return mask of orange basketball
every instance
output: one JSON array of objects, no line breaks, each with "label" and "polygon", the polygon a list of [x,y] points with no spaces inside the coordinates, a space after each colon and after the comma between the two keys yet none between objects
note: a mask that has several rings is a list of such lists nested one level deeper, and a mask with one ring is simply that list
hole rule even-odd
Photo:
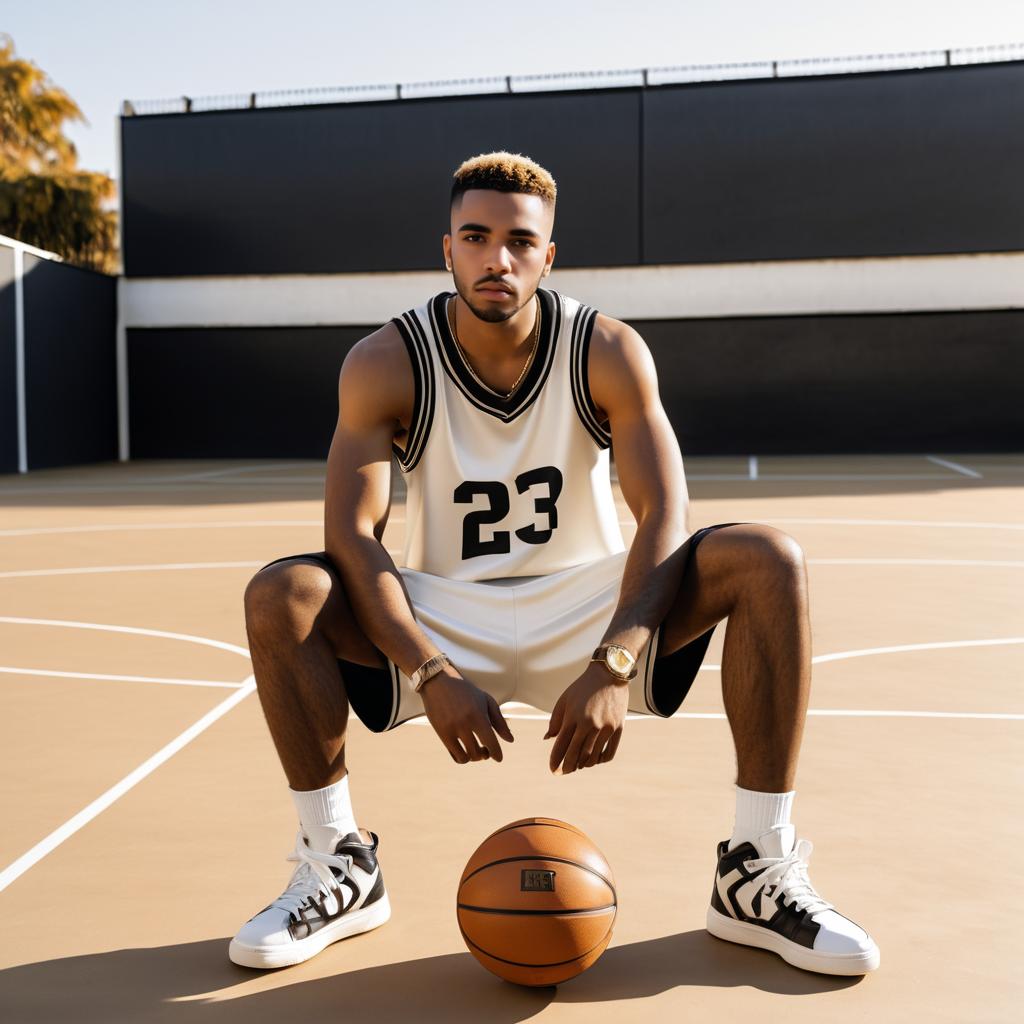
[{"label": "orange basketball", "polygon": [[508,824],[485,839],[468,861],[460,881],[457,900],[458,924],[469,950],[484,967],[505,980],[528,986],[554,985],[574,977],[595,963],[609,943],[618,903],[611,870],[604,856],[584,833],[566,822],[545,818],[530,818]]}]

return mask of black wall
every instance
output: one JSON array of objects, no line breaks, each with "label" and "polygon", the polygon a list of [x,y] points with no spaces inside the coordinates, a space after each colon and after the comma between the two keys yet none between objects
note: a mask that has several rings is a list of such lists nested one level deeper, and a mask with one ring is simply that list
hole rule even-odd
[{"label": "black wall", "polygon": [[525,152],[552,170],[561,187],[555,237],[560,267],[1008,250],[1024,248],[1024,132],[1024,62],[902,72],[554,93],[462,97],[123,118],[122,137],[126,274],[135,276],[414,270],[440,267],[440,235],[446,230],[449,176],[463,158],[498,147]]},{"label": "black wall", "polygon": [[[634,322],[655,355],[662,397],[685,454],[739,454],[1013,450],[1024,447],[1024,409],[1018,397],[1024,373],[1024,312],[792,317]],[[137,330],[129,331],[132,457],[326,457],[336,417],[338,372],[346,351],[372,328],[308,328],[300,329]]]},{"label": "black wall", "polygon": [[5,246],[0,246],[0,472],[15,472],[18,468],[17,419],[16,361],[14,262],[13,250]]},{"label": "black wall", "polygon": [[337,417],[338,375],[346,353],[368,330],[356,327],[300,328],[150,329],[128,331],[131,454],[133,458],[233,458],[273,457],[326,458]]},{"label": "black wall", "polygon": [[30,469],[117,459],[116,332],[116,278],[25,254],[24,281],[26,336],[26,392],[28,459]]},{"label": "black wall", "polygon": [[1024,311],[848,316],[760,317],[634,323],[649,344],[657,363],[661,397],[684,450],[692,454],[773,454],[1019,451],[1024,445],[1024,403],[1020,402],[1024,374]]},{"label": "black wall", "polygon": [[482,96],[122,119],[126,275],[132,276],[371,271],[443,268],[441,237],[448,228],[448,197],[452,172],[463,158],[502,147],[534,154],[551,169],[563,191],[559,204],[559,259],[578,266],[638,263],[638,92],[602,93],[597,104],[589,93]]}]

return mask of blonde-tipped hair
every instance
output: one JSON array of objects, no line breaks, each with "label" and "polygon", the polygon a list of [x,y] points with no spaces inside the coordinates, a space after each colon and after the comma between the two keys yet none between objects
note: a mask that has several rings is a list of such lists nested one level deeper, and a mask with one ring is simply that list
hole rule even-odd
[{"label": "blonde-tipped hair", "polygon": [[451,193],[452,205],[465,192],[471,189],[482,189],[539,195],[547,206],[554,206],[557,192],[555,180],[547,170],[525,155],[501,151],[478,155],[466,160],[455,170]]}]

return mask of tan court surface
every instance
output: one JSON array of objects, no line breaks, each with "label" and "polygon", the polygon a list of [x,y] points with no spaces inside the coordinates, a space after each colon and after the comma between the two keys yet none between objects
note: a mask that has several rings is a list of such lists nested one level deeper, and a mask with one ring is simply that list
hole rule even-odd
[{"label": "tan court surface", "polygon": [[[321,547],[322,465],[315,463],[138,463],[44,472],[0,481],[0,913],[0,1018],[7,1024],[34,1022],[493,1021],[716,1020],[981,1022],[1020,1020],[1024,755],[1024,457],[942,456],[689,459],[692,527],[735,520],[773,522],[799,539],[809,559],[816,668],[793,813],[799,833],[815,843],[810,874],[821,893],[874,934],[882,951],[882,969],[860,981],[799,972],[771,954],[716,941],[703,930],[717,841],[730,834],[734,759],[719,694],[720,631],[680,719],[629,721],[615,762],[564,778],[547,773],[543,715],[506,706],[516,738],[503,763],[453,764],[428,726],[411,725],[379,738],[354,723],[348,752],[355,809],[362,824],[378,832],[394,917],[383,929],[333,946],[307,964],[261,975],[229,963],[226,942],[240,924],[282,890],[295,827],[291,803],[251,686],[241,607],[241,592],[255,568],[276,556]],[[590,833],[617,874],[620,909],[611,948],[589,973],[557,989],[523,990],[490,977],[463,948],[453,902],[461,867],[480,839],[500,824],[531,814],[565,818]],[[398,494],[386,544],[400,548],[403,508]]]}]

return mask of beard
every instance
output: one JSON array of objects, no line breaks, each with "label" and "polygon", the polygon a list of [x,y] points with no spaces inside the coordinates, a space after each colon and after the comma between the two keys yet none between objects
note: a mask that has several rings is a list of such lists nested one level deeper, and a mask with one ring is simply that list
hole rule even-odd
[{"label": "beard", "polygon": [[490,303],[487,307],[476,304],[474,288],[466,286],[453,272],[453,280],[457,292],[476,318],[484,322],[493,323],[505,322],[513,317],[533,299],[541,279],[540,277],[520,304],[511,309],[497,309]]}]

